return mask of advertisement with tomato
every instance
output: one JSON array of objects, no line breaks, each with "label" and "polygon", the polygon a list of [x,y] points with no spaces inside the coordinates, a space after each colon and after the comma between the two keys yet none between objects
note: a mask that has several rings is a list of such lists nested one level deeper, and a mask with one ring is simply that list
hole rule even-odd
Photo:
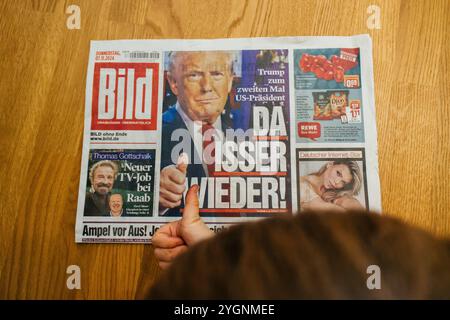
[{"label": "advertisement with tomato", "polygon": [[340,142],[344,143],[355,142],[364,142],[364,125],[362,119],[362,99],[361,92],[359,48],[329,48],[325,49],[300,49],[294,51],[294,67],[296,102],[297,128],[297,142]]},{"label": "advertisement with tomato", "polygon": [[355,89],[361,87],[360,80],[360,69],[359,48],[330,48],[328,49],[314,49],[296,50],[295,54],[296,76],[295,80],[298,85],[305,89]]}]

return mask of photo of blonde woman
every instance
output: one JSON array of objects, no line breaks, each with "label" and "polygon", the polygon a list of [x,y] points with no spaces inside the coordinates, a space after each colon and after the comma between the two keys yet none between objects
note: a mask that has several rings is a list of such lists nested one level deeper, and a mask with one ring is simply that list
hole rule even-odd
[{"label": "photo of blonde woman", "polygon": [[[324,161],[307,162],[300,164],[300,179],[299,183],[300,189],[300,212],[308,209],[341,211],[356,209],[365,209],[364,198],[361,193],[363,184],[363,178],[360,166],[357,161],[344,159],[340,160],[328,161],[324,163]],[[318,170],[314,169],[320,165]]]}]

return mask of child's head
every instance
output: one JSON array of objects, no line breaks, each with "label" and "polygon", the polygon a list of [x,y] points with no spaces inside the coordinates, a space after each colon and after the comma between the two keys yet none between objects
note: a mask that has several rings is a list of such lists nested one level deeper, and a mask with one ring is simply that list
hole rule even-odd
[{"label": "child's head", "polygon": [[[147,297],[164,299],[303,299],[404,298],[424,299],[431,298],[450,298],[450,241],[437,239],[425,232],[388,217],[366,212],[349,212],[344,214],[328,213],[303,213],[296,216],[264,220],[254,223],[247,223],[235,226],[211,239],[195,245],[186,253],[181,255],[153,287]],[[372,264],[380,268],[381,289],[368,290],[367,281],[374,271]]]}]

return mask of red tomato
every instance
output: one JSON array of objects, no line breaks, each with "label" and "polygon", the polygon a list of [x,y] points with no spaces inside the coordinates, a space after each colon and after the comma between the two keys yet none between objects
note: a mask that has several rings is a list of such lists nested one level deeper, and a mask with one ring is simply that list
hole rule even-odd
[{"label": "red tomato", "polygon": [[301,59],[308,62],[310,64],[312,64],[313,60],[314,60],[315,56],[311,55],[304,53],[306,54],[303,54]]},{"label": "red tomato", "polygon": [[327,80],[332,80],[334,76],[334,75],[333,71],[329,70],[330,71],[325,71],[324,75],[323,76],[324,79]]},{"label": "red tomato", "polygon": [[327,58],[323,55],[320,55],[316,56],[316,60],[317,58],[321,64],[325,63],[326,60],[327,62]]},{"label": "red tomato", "polygon": [[330,61],[326,60],[323,64],[323,68],[327,71],[333,71],[334,66],[333,65]]},{"label": "red tomato", "polygon": [[307,54],[303,54],[299,62],[299,66],[304,73],[309,72],[311,68],[311,57]]},{"label": "red tomato", "polygon": [[344,68],[342,66],[335,66],[333,70],[336,74],[337,71],[345,73],[343,72],[345,71]]},{"label": "red tomato", "polygon": [[311,60],[311,57],[307,54],[303,54],[301,58],[301,61],[305,61],[306,62]]},{"label": "red tomato", "polygon": [[340,59],[337,55],[332,55],[330,58],[331,62],[336,65],[339,65]]},{"label": "red tomato", "polygon": [[313,61],[310,68],[311,73],[312,71],[314,74],[319,67],[320,67],[319,65],[314,63]]},{"label": "red tomato", "polygon": [[309,64],[309,62],[302,60],[300,62],[300,67],[303,72],[306,73],[311,71],[311,64]]},{"label": "red tomato", "polygon": [[342,67],[338,66],[334,68],[334,78],[336,82],[343,82],[344,80],[344,69]]},{"label": "red tomato", "polygon": [[315,73],[317,78],[324,79],[324,76],[326,72],[325,71],[322,67],[319,66],[319,67],[315,69],[314,73]]}]

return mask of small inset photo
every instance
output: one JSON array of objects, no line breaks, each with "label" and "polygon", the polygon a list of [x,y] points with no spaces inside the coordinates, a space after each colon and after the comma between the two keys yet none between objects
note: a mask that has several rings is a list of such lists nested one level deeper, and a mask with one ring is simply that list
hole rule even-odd
[{"label": "small inset photo", "polygon": [[102,150],[97,149],[89,151],[88,174],[84,210],[84,216],[109,217],[139,217],[152,215],[153,205],[155,150]]},{"label": "small inset photo", "polygon": [[322,148],[320,149],[297,149],[297,167],[298,195],[299,211],[312,210],[331,210],[340,211],[364,209],[369,209],[367,193],[367,187],[365,163],[364,149],[360,148],[339,149],[331,148]]}]

